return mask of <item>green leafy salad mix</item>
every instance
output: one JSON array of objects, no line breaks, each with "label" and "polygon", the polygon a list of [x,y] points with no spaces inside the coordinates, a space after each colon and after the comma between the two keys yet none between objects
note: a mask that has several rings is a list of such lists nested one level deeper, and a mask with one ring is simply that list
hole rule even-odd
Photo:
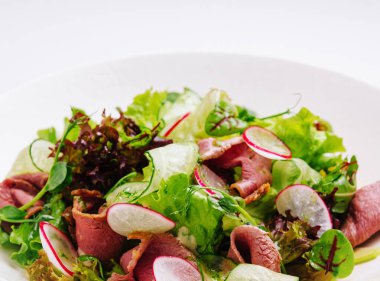
[{"label": "green leafy salad mix", "polygon": [[4,251],[8,251],[11,259],[26,269],[29,280],[223,280],[332,280],[349,276],[354,266],[353,247],[340,228],[356,189],[356,175],[358,164],[355,156],[347,156],[342,139],[334,133],[330,124],[304,107],[297,112],[286,111],[261,118],[250,109],[234,104],[226,92],[214,88],[203,97],[185,87],[183,92],[155,91],[151,89],[135,97],[129,106],[118,108],[117,118],[104,112],[99,121],[78,108],[72,108],[72,114],[64,120],[65,128],[61,134],[54,127],[38,131],[36,140],[21,152],[8,176],[0,186],[0,243]]}]

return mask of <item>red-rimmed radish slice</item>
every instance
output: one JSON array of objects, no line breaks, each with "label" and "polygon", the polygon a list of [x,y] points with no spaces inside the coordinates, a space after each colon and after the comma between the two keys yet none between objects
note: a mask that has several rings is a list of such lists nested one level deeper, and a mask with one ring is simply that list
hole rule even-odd
[{"label": "red-rimmed radish slice", "polygon": [[[203,187],[211,187],[220,189],[225,190],[228,186],[226,182],[205,165],[199,165],[195,168],[194,172],[194,176],[199,185]],[[204,189],[211,195],[215,195],[217,193],[216,192],[210,189]]]},{"label": "red-rimmed radish slice", "polygon": [[118,203],[111,206],[107,211],[107,221],[112,230],[121,235],[126,236],[132,233],[136,232],[159,233],[163,233],[169,231],[175,227],[175,222],[155,211],[138,205],[126,203]]},{"label": "red-rimmed radish slice", "polygon": [[169,256],[160,256],[155,259],[153,265],[153,272],[155,281],[198,281],[202,280],[200,272],[189,262],[181,258]]},{"label": "red-rimmed radish slice", "polygon": [[246,129],[243,134],[243,138],[247,145],[257,153],[266,158],[277,160],[281,160],[288,159],[292,158],[292,153],[288,146],[281,140],[272,132],[262,127],[257,126],[253,126]]},{"label": "red-rimmed radish slice", "polygon": [[175,121],[171,124],[164,128],[162,133],[164,137],[168,137],[175,128],[183,121],[187,118],[188,118],[191,112],[188,112],[182,116]]},{"label": "red-rimmed radish slice", "polygon": [[42,221],[39,225],[39,233],[43,248],[46,253],[49,260],[53,265],[63,273],[68,276],[73,276],[73,265],[75,264],[78,253],[69,239],[64,233],[54,226],[47,222]]},{"label": "red-rimmed radish slice", "polygon": [[326,231],[332,228],[332,219],[329,211],[323,200],[321,198],[318,193],[308,186],[299,184],[300,185],[291,185],[282,190],[277,196],[275,203],[278,211],[281,215],[286,216],[287,211],[290,211],[291,216],[296,217],[307,222],[311,227],[320,226],[320,228],[317,233],[319,237]]}]

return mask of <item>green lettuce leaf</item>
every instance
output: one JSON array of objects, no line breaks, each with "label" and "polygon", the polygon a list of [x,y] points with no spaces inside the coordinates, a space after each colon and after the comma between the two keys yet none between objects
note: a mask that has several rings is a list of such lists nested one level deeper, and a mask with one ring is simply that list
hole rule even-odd
[{"label": "green lettuce leaf", "polygon": [[218,205],[216,201],[209,196],[203,191],[190,188],[189,176],[185,174],[177,174],[162,182],[159,190],[139,199],[139,203],[156,211],[166,216],[176,222],[176,227],[174,231],[179,237],[182,243],[191,249],[195,250],[201,254],[214,254],[216,248],[220,243],[223,237],[222,224],[222,219],[225,213]]},{"label": "green lettuce leaf", "polygon": [[125,113],[128,117],[132,118],[141,128],[147,128],[151,129],[156,126],[159,122],[159,112],[162,105],[168,94],[168,92],[164,91],[160,92],[149,89],[145,93],[135,96],[132,104],[128,106],[128,107]]},{"label": "green lettuce leaf", "polygon": [[273,180],[272,181],[272,185],[275,189],[279,191],[284,188],[290,185],[295,184],[304,184],[309,186],[313,186],[317,184],[321,181],[322,177],[319,173],[310,167],[306,162],[301,159],[293,158],[294,159],[283,161],[277,161],[273,164],[272,171]]},{"label": "green lettuce leaf", "polygon": [[238,113],[238,119],[239,119],[246,122],[252,122],[256,120],[256,116],[257,114],[253,111],[243,106],[236,105],[236,106]]},{"label": "green lettuce leaf", "polygon": [[35,218],[36,222],[23,223],[18,226],[12,226],[13,230],[10,235],[9,240],[10,243],[20,247],[11,254],[11,258],[18,262],[19,264],[24,266],[32,264],[39,256],[38,251],[42,248],[39,233],[39,228],[38,226],[40,221],[48,221],[59,228],[64,230],[64,222],[62,218],[62,214],[66,207],[62,199],[62,194],[58,194],[50,196],[51,197],[44,206],[43,210],[38,213]]},{"label": "green lettuce leaf", "polygon": [[332,211],[335,213],[345,213],[347,210],[349,204],[354,195],[357,188],[356,175],[358,168],[358,164],[355,156],[352,156],[350,160],[346,159],[342,161],[339,165],[327,172],[328,173],[318,185],[314,186],[315,189],[321,193],[326,195],[333,194],[333,200]]},{"label": "green lettuce leaf", "polygon": [[260,199],[249,204],[245,207],[245,210],[253,217],[262,220],[264,220],[274,215],[276,211],[275,204],[275,199],[278,193],[274,188],[270,188],[269,192],[261,198]]},{"label": "green lettuce leaf", "polygon": [[57,137],[56,130],[54,127],[50,127],[50,128],[38,130],[37,132],[38,138],[48,141],[52,143],[56,143],[58,139]]},{"label": "green lettuce leaf", "polygon": [[[326,158],[333,153],[344,152],[345,149],[341,138],[335,135],[332,131],[331,125],[324,120],[310,112],[307,108],[302,108],[297,114],[289,118],[276,118],[271,121],[268,129],[272,130],[278,137],[288,145],[292,152],[293,158],[301,158],[313,168],[318,169],[316,170],[329,168],[326,164],[331,165],[334,164],[326,161]],[[338,154],[335,159],[336,162],[340,159]]]},{"label": "green lettuce leaf", "polygon": [[1,226],[0,229],[0,246],[5,247],[9,247],[11,245],[9,241],[9,234],[2,230]]}]

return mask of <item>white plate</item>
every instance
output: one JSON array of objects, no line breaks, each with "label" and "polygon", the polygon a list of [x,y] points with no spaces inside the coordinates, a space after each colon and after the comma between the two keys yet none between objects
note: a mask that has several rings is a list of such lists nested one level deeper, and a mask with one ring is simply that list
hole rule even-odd
[{"label": "white plate", "polygon": [[[262,115],[279,112],[293,105],[297,99],[295,93],[302,93],[301,106],[306,106],[332,123],[337,133],[342,136],[349,153],[357,154],[360,165],[358,180],[360,185],[368,184],[380,179],[380,166],[377,162],[380,158],[380,91],[353,79],[324,70],[296,63],[266,58],[240,55],[208,54],[176,54],[172,55],[162,55],[120,60],[68,71],[23,86],[0,98],[1,109],[0,114],[1,125],[0,136],[1,141],[0,152],[0,178],[5,176],[19,150],[35,138],[36,130],[54,125],[62,128],[62,117],[69,114],[71,105],[86,109],[89,113],[119,106],[125,108],[135,94],[142,92],[148,88],[179,90],[186,86],[203,93],[213,86],[227,90],[237,103],[250,107]],[[380,270],[377,266],[379,259],[375,261],[357,266],[354,273],[348,280],[379,280]],[[25,280],[24,276],[2,251],[0,257],[0,280]],[[379,239],[372,239],[371,245],[380,244]]]}]

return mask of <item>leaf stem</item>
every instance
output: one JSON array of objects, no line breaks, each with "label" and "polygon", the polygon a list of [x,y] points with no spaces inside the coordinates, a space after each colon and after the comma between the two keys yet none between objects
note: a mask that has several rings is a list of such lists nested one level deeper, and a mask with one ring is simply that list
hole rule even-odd
[{"label": "leaf stem", "polygon": [[289,114],[291,112],[290,109],[287,109],[286,111],[272,115],[261,118],[256,118],[260,120],[265,120],[274,118],[279,117],[283,115]]},{"label": "leaf stem", "polygon": [[30,143],[29,148],[28,150],[29,156],[33,165],[38,171],[43,172],[44,172],[43,169],[42,169],[39,167],[38,166],[35,162],[32,154],[32,148],[34,144],[38,141],[44,140],[42,138],[38,138],[34,140],[33,140],[31,144]]},{"label": "leaf stem", "polygon": [[19,220],[7,219],[3,219],[1,220],[6,222],[13,223],[26,223],[31,222],[35,222],[38,220],[32,219],[25,219]]},{"label": "leaf stem", "polygon": [[297,107],[299,103],[302,98],[302,94],[298,93],[295,93],[297,94],[293,94],[298,96],[298,99],[294,105],[286,110],[286,111],[276,114],[268,116],[261,118],[256,118],[260,120],[265,120],[274,118],[291,113],[291,110]]},{"label": "leaf stem", "polygon": [[19,209],[24,211],[26,210],[32,206],[39,200],[44,196],[47,191],[47,185],[45,185],[37,194],[33,199],[24,205],[19,208]]},{"label": "leaf stem", "polygon": [[80,119],[73,121],[75,122],[70,123],[65,132],[62,138],[61,139],[59,146],[58,146],[56,154],[54,160],[54,164],[58,161],[59,155],[64,145],[64,142],[66,139],[71,130],[77,125],[81,118],[78,118]]},{"label": "leaf stem", "polygon": [[[64,143],[65,140],[70,132],[83,118],[81,117],[69,124],[61,140],[56,153],[52,167],[52,169],[57,162],[58,162],[58,158],[61,150],[62,150]],[[45,185],[37,194],[33,199],[19,208],[19,209],[24,211],[31,207],[32,206],[39,200],[43,197],[48,190],[48,181]],[[49,177],[51,176],[51,168],[50,172]]]},{"label": "leaf stem", "polygon": [[257,226],[258,224],[257,220],[254,219],[247,211],[242,208],[243,207],[238,206],[237,209],[240,213],[242,216],[243,214],[244,219],[251,223],[252,225]]}]

